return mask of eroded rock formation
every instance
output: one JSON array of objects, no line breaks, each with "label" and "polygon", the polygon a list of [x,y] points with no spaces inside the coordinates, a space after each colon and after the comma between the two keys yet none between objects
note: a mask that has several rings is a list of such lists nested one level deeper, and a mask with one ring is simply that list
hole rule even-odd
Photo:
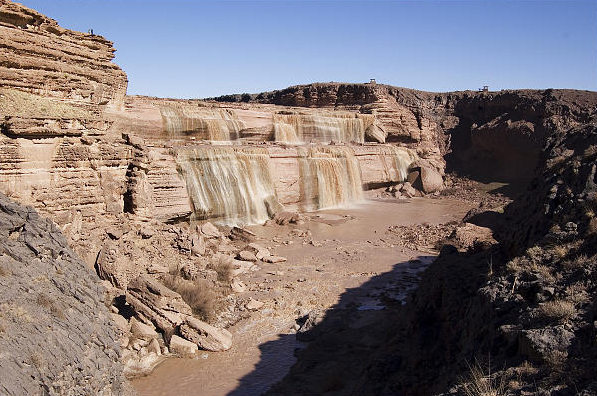
[{"label": "eroded rock formation", "polygon": [[32,395],[36,394],[59,395],[71,394],[86,395],[120,395],[133,394],[124,379],[118,342],[118,333],[103,299],[104,292],[97,275],[77,257],[68,245],[66,239],[52,221],[41,217],[32,209],[18,205],[0,193],[0,350],[0,388],[3,394],[14,395]]}]

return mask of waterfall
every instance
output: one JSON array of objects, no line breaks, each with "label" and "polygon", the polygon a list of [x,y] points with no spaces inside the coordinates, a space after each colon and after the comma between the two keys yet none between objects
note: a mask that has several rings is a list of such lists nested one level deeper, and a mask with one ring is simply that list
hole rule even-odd
[{"label": "waterfall", "polygon": [[418,159],[417,154],[411,149],[389,145],[388,146],[389,154],[392,160],[392,167],[396,175],[391,180],[405,181],[407,179],[409,171],[408,170],[412,163]]},{"label": "waterfall", "polygon": [[160,107],[164,130],[172,137],[177,137],[192,136],[199,139],[217,141],[226,141],[238,139],[240,135],[240,131],[244,128],[244,123],[240,121],[234,112],[228,109],[208,108],[192,108],[180,106]]},{"label": "waterfall", "polygon": [[299,163],[302,183],[302,192],[305,209],[310,210],[346,206],[363,200],[363,194],[359,163],[350,147],[336,146],[321,146],[317,147],[298,147],[300,159]]},{"label": "waterfall", "polygon": [[321,115],[299,114],[274,114],[273,118],[274,130],[276,141],[294,144],[311,141],[327,143],[331,141],[349,143],[354,142],[359,143],[363,143],[365,138],[365,131],[374,121],[374,116],[372,115],[353,113],[339,113],[324,113]]},{"label": "waterfall", "polygon": [[213,219],[217,222],[228,225],[253,224],[263,223],[275,213],[280,210],[281,206],[277,199],[269,165],[269,156],[267,150],[263,148],[238,148],[219,146],[188,148],[177,154],[178,167],[186,182],[194,213],[193,218],[197,220],[206,219]]}]

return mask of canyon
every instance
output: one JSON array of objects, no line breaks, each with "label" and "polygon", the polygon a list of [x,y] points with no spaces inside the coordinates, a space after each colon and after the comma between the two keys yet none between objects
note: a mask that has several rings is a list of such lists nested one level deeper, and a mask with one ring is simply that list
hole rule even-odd
[{"label": "canyon", "polygon": [[[587,395],[597,391],[594,375],[596,322],[597,92],[559,89],[432,93],[374,83],[312,83],[269,92],[200,99],[172,99],[127,95],[127,75],[115,64],[113,43],[100,36],[63,29],[56,21],[9,0],[0,0],[0,267],[0,387],[6,394],[101,394],[106,395],[227,394],[232,395],[283,394],[377,395],[467,394],[475,382],[503,388],[496,394]],[[46,327],[53,336],[42,339]]]}]

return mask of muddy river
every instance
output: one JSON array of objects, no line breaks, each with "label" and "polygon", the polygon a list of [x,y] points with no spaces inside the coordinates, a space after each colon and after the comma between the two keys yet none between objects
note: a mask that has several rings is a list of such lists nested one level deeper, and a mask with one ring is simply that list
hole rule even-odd
[{"label": "muddy river", "polygon": [[[410,250],[396,243],[387,232],[389,226],[424,223],[439,224],[461,219],[473,205],[464,202],[448,199],[415,198],[411,200],[371,201],[346,209],[324,210],[310,214],[312,220],[302,225],[272,226],[254,226],[249,228],[259,237],[258,243],[271,249],[273,253],[288,258],[286,262],[274,264],[260,263],[259,270],[241,275],[240,279],[248,286],[242,295],[265,303],[261,309],[251,313],[228,329],[233,334],[234,344],[230,351],[216,353],[200,351],[196,359],[169,358],[157,367],[151,375],[133,380],[133,384],[140,396],[171,396],[176,395],[199,396],[256,396],[265,391],[284,376],[295,361],[294,350],[303,346],[295,340],[296,319],[314,309],[326,309],[339,303],[340,297],[350,288],[350,299],[342,298],[342,304],[358,304],[359,309],[384,309],[376,296],[384,292],[401,301],[416,284],[418,275],[433,259],[435,252]],[[383,283],[372,281],[377,275],[389,272],[391,277],[381,277]],[[309,237],[305,238],[306,231],[310,231]]]}]

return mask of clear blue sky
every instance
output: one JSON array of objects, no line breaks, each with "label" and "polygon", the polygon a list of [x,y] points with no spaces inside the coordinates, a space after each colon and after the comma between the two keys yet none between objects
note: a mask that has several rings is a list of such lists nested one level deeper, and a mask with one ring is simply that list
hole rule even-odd
[{"label": "clear blue sky", "polygon": [[278,89],[297,84],[332,81],[363,82],[375,77],[381,83],[432,91],[475,89],[485,84],[496,90],[511,88],[568,88],[597,90],[597,1],[538,1],[374,1],[285,1],[99,0],[21,0],[22,3],[55,19],[64,27],[85,32],[90,28],[114,42],[117,49],[115,62],[123,68],[129,77],[128,93],[169,97],[200,98],[232,93],[257,92]]}]

